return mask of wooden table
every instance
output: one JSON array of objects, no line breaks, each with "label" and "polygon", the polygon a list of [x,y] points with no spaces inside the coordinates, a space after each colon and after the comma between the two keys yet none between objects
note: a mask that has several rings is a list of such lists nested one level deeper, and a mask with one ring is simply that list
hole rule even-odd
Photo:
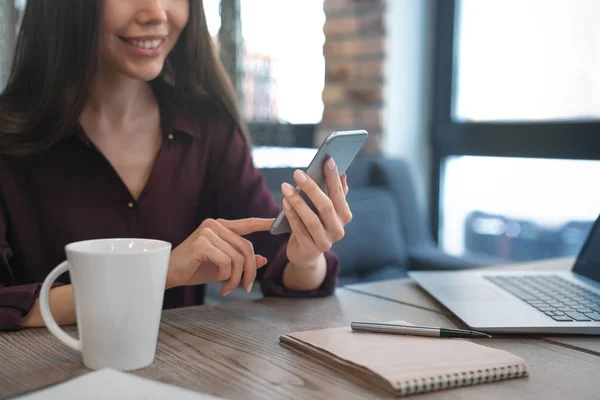
[{"label": "wooden table", "polygon": [[[278,337],[286,332],[348,325],[353,320],[380,320],[403,319],[417,324],[461,326],[456,320],[406,281],[391,281],[378,284],[387,287],[400,284],[399,291],[412,290],[412,294],[400,299],[388,300],[357,292],[354,286],[350,290],[338,289],[335,297],[319,299],[281,299],[271,298],[248,302],[237,302],[164,311],[155,364],[148,368],[133,373],[201,392],[233,399],[337,399],[392,398],[388,394],[322,365],[279,344]],[[416,397],[436,399],[599,399],[597,381],[600,376],[600,357],[592,351],[586,351],[576,345],[567,345],[554,341],[524,336],[486,340],[486,345],[512,352],[526,360],[530,373],[528,378],[442,391]],[[32,329],[0,334],[0,399],[5,398],[77,376],[88,371],[82,364],[79,355],[64,347],[44,329]],[[378,288],[372,285],[358,289],[368,291]]]}]

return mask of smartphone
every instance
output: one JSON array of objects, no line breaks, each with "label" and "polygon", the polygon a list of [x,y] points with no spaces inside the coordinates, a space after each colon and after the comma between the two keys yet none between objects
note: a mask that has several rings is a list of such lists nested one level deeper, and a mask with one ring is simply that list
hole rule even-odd
[{"label": "smartphone", "polygon": [[[337,166],[340,177],[344,174],[364,144],[368,136],[367,130],[352,130],[350,131],[336,131],[327,136],[321,145],[305,172],[314,180],[325,193],[327,193],[327,186],[324,171],[324,164],[329,158],[333,158]],[[291,232],[291,228],[283,210],[282,210],[273,223],[270,229],[271,234],[281,234]],[[317,213],[316,208],[306,194],[296,187],[300,194],[315,213]]]}]

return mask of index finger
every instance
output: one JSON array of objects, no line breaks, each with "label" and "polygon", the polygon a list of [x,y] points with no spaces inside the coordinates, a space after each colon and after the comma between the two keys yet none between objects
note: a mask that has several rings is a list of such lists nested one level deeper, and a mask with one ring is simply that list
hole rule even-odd
[{"label": "index finger", "polygon": [[231,220],[227,220],[219,219],[218,222],[228,229],[237,234],[241,236],[250,234],[256,232],[269,231],[272,224],[275,218],[246,218],[248,219]]}]

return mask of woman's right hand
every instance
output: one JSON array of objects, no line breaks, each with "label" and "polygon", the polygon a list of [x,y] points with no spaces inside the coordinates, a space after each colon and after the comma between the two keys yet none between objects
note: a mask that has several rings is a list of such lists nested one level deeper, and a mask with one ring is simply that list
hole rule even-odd
[{"label": "woman's right hand", "polygon": [[194,233],[172,251],[169,266],[167,278],[167,288],[181,286],[196,285],[216,281],[226,281],[221,288],[221,294],[226,295],[239,285],[243,275],[243,281],[242,285],[249,293],[256,277],[256,271],[267,263],[267,259],[259,255],[255,255],[252,243],[241,236],[261,231],[268,231],[274,219],[249,218],[237,220],[209,219],[205,220]]}]

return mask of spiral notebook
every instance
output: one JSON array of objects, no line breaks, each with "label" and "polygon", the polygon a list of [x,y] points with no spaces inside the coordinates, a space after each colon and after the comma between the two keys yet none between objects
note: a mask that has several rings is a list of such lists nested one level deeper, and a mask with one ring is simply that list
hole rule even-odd
[{"label": "spiral notebook", "polygon": [[[524,359],[505,351],[492,348],[461,339],[435,338],[359,332],[353,332],[350,327],[337,328],[291,333],[280,337],[280,342],[300,352],[308,354],[335,369],[387,390],[398,396],[402,396],[528,376]],[[390,321],[389,323],[408,324],[404,321]]]}]

